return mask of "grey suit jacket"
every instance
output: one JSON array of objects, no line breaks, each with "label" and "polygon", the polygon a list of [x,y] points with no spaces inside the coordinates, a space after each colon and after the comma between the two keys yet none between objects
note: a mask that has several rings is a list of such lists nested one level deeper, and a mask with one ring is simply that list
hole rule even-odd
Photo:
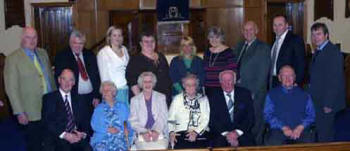
[{"label": "grey suit jacket", "polygon": [[[239,74],[240,79],[237,81],[237,85],[246,88],[251,91],[255,100],[264,100],[264,95],[266,94],[267,90],[268,79],[270,60],[270,47],[265,43],[257,39],[256,38],[243,55],[240,54],[243,48],[245,41],[239,42],[234,50],[238,57],[241,56],[241,61],[239,70]],[[263,106],[263,102],[259,102],[262,103]]]},{"label": "grey suit jacket", "polygon": [[[22,48],[15,51],[5,59],[4,75],[5,89],[10,101],[14,114],[25,113],[28,115],[29,121],[36,121],[41,119],[42,101],[43,91],[43,87],[40,76],[37,70],[34,65],[33,61],[27,56]],[[52,89],[56,88],[53,76],[49,59],[45,49],[37,48],[36,52],[38,57],[48,73],[48,74]]]},{"label": "grey suit jacket", "polygon": [[[129,119],[128,119],[131,125],[131,126],[136,132],[135,134],[147,132],[148,131],[145,127],[145,126],[147,122],[147,109],[144,97],[144,95],[141,91],[141,93],[131,98],[130,111]],[[154,130],[160,133],[163,133],[164,136],[167,136],[168,132],[167,120],[168,116],[168,112],[166,102],[166,98],[164,94],[158,92],[153,90],[152,95],[152,112],[155,122],[152,128],[152,130]]]}]

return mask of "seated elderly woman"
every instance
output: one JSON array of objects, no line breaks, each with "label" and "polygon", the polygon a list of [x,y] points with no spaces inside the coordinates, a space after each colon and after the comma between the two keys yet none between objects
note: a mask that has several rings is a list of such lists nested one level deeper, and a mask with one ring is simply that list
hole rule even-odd
[{"label": "seated elderly woman", "polygon": [[91,124],[94,133],[91,139],[90,143],[94,151],[121,151],[128,150],[128,146],[130,146],[132,139],[133,134],[130,125],[127,121],[128,120],[129,112],[128,108],[124,102],[115,101],[115,97],[117,92],[117,89],[113,82],[109,81],[106,81],[101,84],[100,91],[102,95],[102,102],[95,109],[92,117]]},{"label": "seated elderly woman", "polygon": [[209,127],[208,128],[210,113],[210,109],[208,99],[207,97],[199,93],[198,92],[199,81],[196,76],[192,74],[189,74],[182,79],[182,84],[185,90],[184,92],[179,94],[175,96],[169,110],[168,124],[170,133],[170,142],[172,146],[177,149],[186,148],[203,148],[208,146],[208,140],[207,138]]},{"label": "seated elderly woman", "polygon": [[165,95],[153,90],[157,80],[155,75],[151,72],[143,72],[138,78],[137,82],[139,87],[142,88],[142,92],[138,94],[131,99],[129,121],[132,127],[135,132],[135,145],[132,149],[142,150],[161,149],[166,149],[168,145],[167,135],[168,133],[167,124],[167,120],[168,114]]}]

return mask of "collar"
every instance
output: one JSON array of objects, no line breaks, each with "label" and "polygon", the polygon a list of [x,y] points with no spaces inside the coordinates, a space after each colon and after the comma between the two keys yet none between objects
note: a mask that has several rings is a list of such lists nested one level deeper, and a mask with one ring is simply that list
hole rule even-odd
[{"label": "collar", "polygon": [[247,44],[247,48],[248,47],[258,38],[255,37],[254,39],[249,42],[245,41],[245,44]]},{"label": "collar", "polygon": [[285,93],[289,93],[293,90],[295,90],[293,89],[297,86],[290,87],[292,88],[287,88],[281,85],[282,91]]},{"label": "collar", "polygon": [[279,40],[284,40],[288,32],[288,29],[281,35]]},{"label": "collar", "polygon": [[71,92],[65,93],[67,92],[65,92],[60,88],[59,87],[59,91],[63,98],[65,98],[65,95],[68,95],[69,98],[71,94]]},{"label": "collar", "polygon": [[228,92],[224,91],[225,98],[226,96],[227,98],[227,94],[230,94],[232,98],[233,96],[234,98],[234,90],[230,91],[232,92]]},{"label": "collar", "polygon": [[324,47],[328,44],[329,40],[325,40],[322,44],[317,47],[318,50],[322,51]]},{"label": "collar", "polygon": [[23,48],[24,51],[26,55],[34,56],[36,53],[35,49],[34,51],[27,48]]}]

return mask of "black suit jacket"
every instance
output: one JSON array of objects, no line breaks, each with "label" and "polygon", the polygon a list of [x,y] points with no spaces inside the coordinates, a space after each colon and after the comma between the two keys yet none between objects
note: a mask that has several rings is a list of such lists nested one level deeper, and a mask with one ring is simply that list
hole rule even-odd
[{"label": "black suit jacket", "polygon": [[344,64],[343,57],[339,49],[335,45],[330,42],[328,43],[319,54],[312,59],[313,60],[310,64],[310,84],[309,91],[311,95],[315,105],[316,113],[323,113],[323,107],[328,107],[332,108],[334,114],[339,111],[345,108],[345,89]]},{"label": "black suit jacket", "polygon": [[239,137],[239,141],[240,145],[254,144],[254,139],[251,133],[251,129],[254,123],[254,109],[252,104],[252,100],[250,91],[244,88],[239,87],[235,87],[234,90],[234,122],[231,122],[229,113],[225,99],[224,95],[223,90],[217,89],[217,91],[208,96],[210,105],[210,123],[209,121],[210,130],[214,138],[215,139],[222,136],[221,133],[227,131],[232,131],[236,129],[242,130],[244,134]]},{"label": "black suit jacket", "polygon": [[281,67],[285,65],[291,65],[294,69],[296,73],[296,81],[299,85],[302,84],[304,78],[305,62],[305,46],[304,42],[302,38],[298,36],[293,34],[292,31],[288,31],[284,40],[281,46],[278,56],[276,64],[277,74]]},{"label": "black suit jacket", "polygon": [[[68,121],[63,98],[60,92],[58,90],[47,94],[43,96],[43,103],[42,114],[43,124],[45,127],[46,132],[47,136],[52,136],[55,138],[53,139],[58,139],[60,135],[64,132]],[[72,93],[71,96],[71,103],[74,117],[78,132],[79,131],[84,132],[88,135],[89,128],[89,124],[90,122],[88,117],[88,107],[86,104],[87,102],[80,99],[81,98],[77,95]]]},{"label": "black suit jacket", "polygon": [[[77,62],[70,47],[68,47],[56,55],[54,63],[55,69],[55,79],[58,87],[59,85],[57,81],[59,76],[64,69],[68,68],[72,70],[73,70],[75,76],[76,82],[72,89],[72,93],[73,93],[77,94],[78,90],[79,74],[79,70]],[[92,83],[93,91],[94,98],[99,98],[99,94],[100,80],[99,72],[97,64],[97,60],[95,54],[92,52],[88,50],[85,49],[81,52],[83,52],[83,56],[85,65],[85,68],[87,72],[91,82]]]}]

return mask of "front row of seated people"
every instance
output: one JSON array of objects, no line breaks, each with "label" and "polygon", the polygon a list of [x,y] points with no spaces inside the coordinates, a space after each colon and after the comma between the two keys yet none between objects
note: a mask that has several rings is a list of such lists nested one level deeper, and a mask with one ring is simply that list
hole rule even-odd
[{"label": "front row of seated people", "polygon": [[[74,74],[70,69],[64,69],[60,75],[58,80],[59,90],[44,95],[43,110],[43,120],[48,136],[58,136],[52,139],[47,139],[44,144],[55,144],[45,146],[50,149],[69,150],[74,149],[87,151],[92,150],[98,151],[123,150],[141,150],[173,148],[177,149],[186,148],[204,148],[210,146],[216,147],[233,146],[248,146],[255,145],[251,129],[254,124],[254,112],[251,94],[248,90],[235,86],[236,74],[231,70],[226,70],[218,74],[221,88],[208,97],[199,92],[199,81],[195,75],[189,74],[182,79],[184,91],[174,97],[168,112],[165,95],[153,89],[158,79],[152,72],[143,72],[138,78],[137,83],[142,91],[131,99],[130,108],[130,115],[127,105],[120,101],[115,101],[115,97],[118,92],[113,82],[109,81],[102,82],[100,90],[102,101],[95,109],[90,123],[93,131],[89,145],[87,141],[90,136],[86,104],[70,92],[75,83]],[[291,140],[298,142],[313,142],[313,137],[310,131],[310,126],[314,121],[315,113],[310,95],[295,85],[295,73],[292,67],[286,66],[280,69],[279,78],[282,85],[271,90],[267,95],[264,112],[266,122],[271,126],[266,135],[266,144],[271,145],[279,145]]]}]

